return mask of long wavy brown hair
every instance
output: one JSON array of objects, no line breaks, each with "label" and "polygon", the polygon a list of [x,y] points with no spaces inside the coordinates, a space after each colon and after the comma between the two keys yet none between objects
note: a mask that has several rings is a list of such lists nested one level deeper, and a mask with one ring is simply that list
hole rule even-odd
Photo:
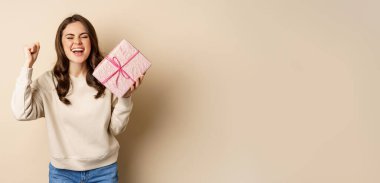
[{"label": "long wavy brown hair", "polygon": [[87,19],[80,15],[76,14],[71,16],[64,19],[58,28],[56,35],[55,43],[55,47],[57,55],[57,61],[53,69],[53,76],[57,81],[56,86],[56,90],[59,98],[65,105],[70,105],[71,103],[66,97],[69,91],[71,86],[71,82],[69,74],[69,66],[70,62],[65,53],[62,43],[62,35],[63,31],[69,23],[80,22],[87,29],[91,44],[91,51],[86,61],[87,70],[86,81],[88,85],[94,88],[99,92],[94,96],[96,99],[104,95],[105,88],[92,74],[96,66],[102,61],[103,57],[99,49],[97,36],[95,30],[93,26]]}]

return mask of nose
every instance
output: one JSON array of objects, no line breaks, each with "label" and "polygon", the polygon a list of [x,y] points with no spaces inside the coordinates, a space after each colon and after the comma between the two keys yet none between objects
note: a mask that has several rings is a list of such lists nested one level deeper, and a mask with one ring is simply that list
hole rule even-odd
[{"label": "nose", "polygon": [[78,37],[74,39],[74,43],[76,44],[80,44],[78,45],[82,44],[81,38],[79,37]]}]

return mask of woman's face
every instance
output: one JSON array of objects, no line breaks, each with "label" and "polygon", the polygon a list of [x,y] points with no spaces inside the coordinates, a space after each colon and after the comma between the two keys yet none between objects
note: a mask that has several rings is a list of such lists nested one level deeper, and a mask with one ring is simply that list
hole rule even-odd
[{"label": "woman's face", "polygon": [[78,63],[85,63],[91,51],[91,44],[87,29],[79,22],[79,21],[68,24],[62,33],[62,46],[63,46],[66,57],[71,61],[69,62]]}]

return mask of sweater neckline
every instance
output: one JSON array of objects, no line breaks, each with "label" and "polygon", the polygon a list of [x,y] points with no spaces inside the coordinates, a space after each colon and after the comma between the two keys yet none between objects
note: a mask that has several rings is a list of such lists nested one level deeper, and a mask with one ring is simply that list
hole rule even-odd
[{"label": "sweater neckline", "polygon": [[85,76],[82,75],[78,76],[77,77],[70,74],[69,75],[72,80],[77,80],[75,81],[81,80],[85,80]]}]

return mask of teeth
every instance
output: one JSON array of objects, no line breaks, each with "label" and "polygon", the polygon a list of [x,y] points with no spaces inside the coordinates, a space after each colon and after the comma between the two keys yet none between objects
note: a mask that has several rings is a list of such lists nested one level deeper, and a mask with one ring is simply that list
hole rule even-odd
[{"label": "teeth", "polygon": [[83,51],[85,49],[79,48],[75,48],[71,50],[74,52],[77,51]]}]

